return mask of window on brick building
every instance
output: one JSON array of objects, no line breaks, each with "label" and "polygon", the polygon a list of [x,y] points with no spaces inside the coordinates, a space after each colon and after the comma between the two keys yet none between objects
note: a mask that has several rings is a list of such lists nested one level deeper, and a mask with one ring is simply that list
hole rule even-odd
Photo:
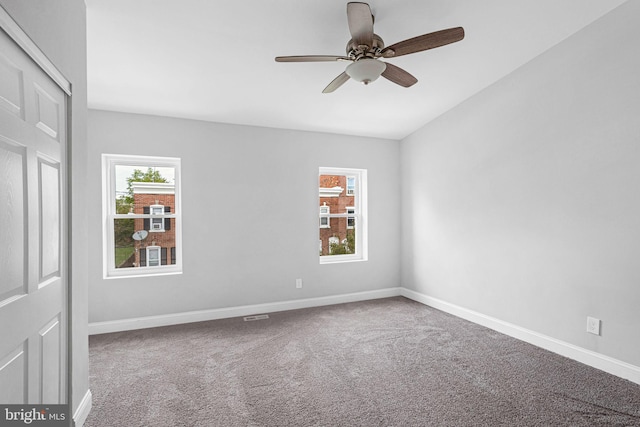
[{"label": "window on brick building", "polygon": [[[347,229],[354,229],[355,225],[355,216],[348,216],[347,219]],[[346,210],[347,210],[347,214],[355,214],[355,208],[353,207],[347,207]]]},{"label": "window on brick building", "polygon": [[158,205],[152,205],[143,207],[143,213],[152,214],[151,218],[144,220],[144,229],[151,232],[165,232],[165,221],[170,229],[170,219],[164,218],[163,216],[165,212],[170,212],[170,206]]},{"label": "window on brick building", "polygon": [[356,178],[352,176],[348,176],[346,179],[347,183],[347,190],[346,194],[349,195],[354,195],[355,193],[355,182]]},{"label": "window on brick building", "polygon": [[160,264],[160,257],[161,247],[157,246],[150,246],[146,247],[146,266],[159,266]]},{"label": "window on brick building", "polygon": [[322,228],[330,228],[330,221],[329,217],[330,213],[330,207],[325,205],[324,206],[320,206],[319,227]]},{"label": "window on brick building", "polygon": [[173,158],[103,154],[103,249],[103,264],[104,278],[181,273],[182,268],[181,251],[180,159]]},{"label": "window on brick building", "polygon": [[367,171],[362,169],[327,168],[323,167],[319,169],[319,233],[320,263],[326,263],[367,260],[367,236],[366,217],[367,213],[366,192],[366,181]]}]

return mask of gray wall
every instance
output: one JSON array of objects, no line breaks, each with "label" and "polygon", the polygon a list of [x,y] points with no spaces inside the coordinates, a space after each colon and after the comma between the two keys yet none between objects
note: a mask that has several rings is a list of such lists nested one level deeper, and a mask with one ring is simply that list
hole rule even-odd
[{"label": "gray wall", "polygon": [[[153,116],[89,110],[89,172],[86,185],[91,189],[89,197],[91,229],[87,239],[93,243],[90,258],[90,322],[97,322],[335,295],[389,288],[399,286],[400,269],[398,256],[400,247],[399,146],[397,141],[221,124]],[[101,182],[101,153],[180,157],[182,161],[183,253],[183,274],[176,276],[102,279]],[[363,168],[368,170],[369,202],[369,261],[328,265],[318,265],[317,175],[319,166]],[[303,278],[303,289],[295,289],[295,278]]]},{"label": "gray wall", "polygon": [[[404,287],[632,364],[640,367],[640,285],[640,119],[640,55],[637,19],[640,14],[640,2],[628,2],[405,139],[401,144],[402,230],[402,283]],[[602,318],[602,337],[586,334],[586,316]]]},{"label": "gray wall", "polygon": [[70,243],[72,264],[70,273],[72,300],[72,341],[73,351],[71,356],[72,368],[72,399],[70,403],[73,413],[89,388],[88,380],[87,297],[87,253],[88,247],[86,239],[87,227],[85,196],[86,156],[87,87],[86,68],[86,33],[85,4],[83,0],[54,1],[36,0],[25,1],[13,0],[0,0],[0,4],[13,18],[71,83],[73,92],[71,110],[73,115],[70,131],[72,137],[70,171],[70,180],[72,184],[71,201],[72,234]]}]

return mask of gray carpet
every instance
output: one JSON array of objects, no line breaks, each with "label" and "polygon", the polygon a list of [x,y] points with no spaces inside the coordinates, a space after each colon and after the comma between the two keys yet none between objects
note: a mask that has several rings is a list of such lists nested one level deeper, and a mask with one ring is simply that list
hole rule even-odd
[{"label": "gray carpet", "polygon": [[93,408],[85,425],[89,427],[112,426],[495,426],[640,426],[640,386],[412,301],[399,297],[386,299],[270,314],[270,319],[250,322],[237,318],[94,336],[90,337],[90,385],[93,395]]}]

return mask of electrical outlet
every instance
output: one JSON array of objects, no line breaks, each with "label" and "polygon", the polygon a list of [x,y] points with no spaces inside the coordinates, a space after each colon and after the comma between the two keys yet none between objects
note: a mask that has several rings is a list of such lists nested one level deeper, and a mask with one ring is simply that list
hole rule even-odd
[{"label": "electrical outlet", "polygon": [[597,335],[600,335],[600,320],[596,318],[591,317],[587,317],[587,332],[590,333]]},{"label": "electrical outlet", "polygon": [[301,287],[302,289],[302,280],[303,279],[300,278],[296,279],[296,288],[300,289]]}]

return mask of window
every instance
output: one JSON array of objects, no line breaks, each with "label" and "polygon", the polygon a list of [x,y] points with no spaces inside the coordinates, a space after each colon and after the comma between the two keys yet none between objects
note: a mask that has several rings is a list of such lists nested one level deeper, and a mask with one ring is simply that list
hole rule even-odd
[{"label": "window", "polygon": [[323,206],[320,206],[320,210],[319,225],[320,228],[330,228],[330,221],[329,217],[330,211],[330,207],[326,206],[326,202]]},{"label": "window", "polygon": [[366,195],[366,170],[355,169],[327,168],[323,167],[319,169],[319,208],[320,222],[319,234],[320,264],[350,261],[367,260]]},{"label": "window", "polygon": [[157,218],[154,218],[153,215],[164,215],[164,205],[151,205],[149,208],[149,212],[152,216],[150,219],[150,226],[149,231],[154,232],[164,232],[165,230],[164,228],[165,218],[161,217]]},{"label": "window", "polygon": [[356,178],[352,176],[350,176],[346,178],[347,183],[347,190],[346,194],[349,195],[354,195],[355,193],[355,182]]},{"label": "window", "polygon": [[182,269],[181,246],[180,159],[173,158],[103,154],[103,274],[107,278],[180,273]]},{"label": "window", "polygon": [[[353,216],[348,216],[347,219],[347,229],[354,229],[355,225],[355,217]],[[353,207],[347,207],[346,210],[347,210],[347,214],[355,214],[355,208]]]},{"label": "window", "polygon": [[160,253],[161,247],[157,246],[150,246],[146,247],[146,266],[159,266],[160,264]]}]

